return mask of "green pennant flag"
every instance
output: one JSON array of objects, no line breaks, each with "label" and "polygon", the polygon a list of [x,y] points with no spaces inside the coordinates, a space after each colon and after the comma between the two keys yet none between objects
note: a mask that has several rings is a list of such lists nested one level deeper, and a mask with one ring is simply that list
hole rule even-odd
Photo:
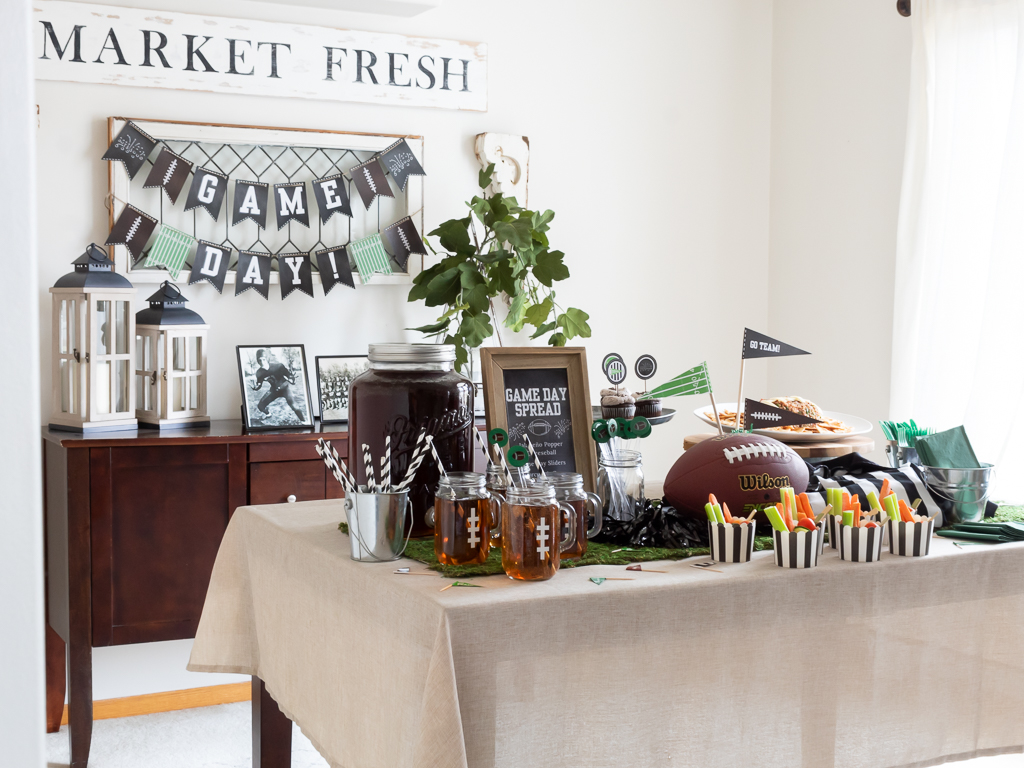
[{"label": "green pennant flag", "polygon": [[638,399],[661,398],[698,394],[711,393],[712,389],[705,362],[681,374],[643,395]]},{"label": "green pennant flag", "polygon": [[390,263],[391,259],[385,250],[379,233],[374,233],[366,237],[348,244],[348,249],[356,264],[362,282],[367,283],[374,274],[378,273],[388,275],[392,274]]},{"label": "green pennant flag", "polygon": [[154,243],[148,253],[144,266],[164,266],[173,279],[176,281],[195,240],[187,234],[166,225],[162,225]]}]

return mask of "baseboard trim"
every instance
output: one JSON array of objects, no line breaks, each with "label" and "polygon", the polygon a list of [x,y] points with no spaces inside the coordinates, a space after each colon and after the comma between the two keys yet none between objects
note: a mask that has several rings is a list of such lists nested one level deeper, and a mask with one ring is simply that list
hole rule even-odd
[{"label": "baseboard trim", "polygon": [[[127,717],[246,701],[251,699],[251,683],[245,682],[157,693],[95,701],[93,705],[93,719],[98,720]],[[68,724],[68,706],[64,705],[61,726]]]}]

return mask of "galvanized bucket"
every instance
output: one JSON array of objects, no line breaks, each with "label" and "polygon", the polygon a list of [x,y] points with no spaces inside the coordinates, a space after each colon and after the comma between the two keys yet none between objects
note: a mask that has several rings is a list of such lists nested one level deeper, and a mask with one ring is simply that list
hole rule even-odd
[{"label": "galvanized bucket", "polygon": [[984,515],[989,494],[990,483],[994,468],[992,464],[985,464],[980,468],[961,469],[921,466],[924,480],[933,496],[951,503],[952,507],[951,511],[943,514],[943,525],[982,521]]},{"label": "galvanized bucket", "polygon": [[[403,555],[412,531],[412,515],[407,491],[391,493],[377,493],[357,492],[346,496],[344,503],[349,530],[352,560],[365,562],[383,562],[397,560]],[[406,534],[406,517],[410,518]]]}]

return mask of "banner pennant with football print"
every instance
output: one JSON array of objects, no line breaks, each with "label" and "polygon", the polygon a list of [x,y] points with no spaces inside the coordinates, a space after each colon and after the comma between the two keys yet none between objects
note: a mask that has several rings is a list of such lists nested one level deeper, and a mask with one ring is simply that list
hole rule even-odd
[{"label": "banner pennant with football print", "polygon": [[400,139],[382,152],[380,156],[385,166],[404,193],[409,176],[414,175],[426,175],[425,171],[414,155],[406,140]]},{"label": "banner pennant with football print", "polygon": [[124,208],[115,223],[104,245],[122,244],[126,246],[131,254],[133,263],[141,257],[145,247],[157,226],[157,220],[128,203]]},{"label": "banner pennant with football print", "polygon": [[709,394],[718,429],[720,434],[724,434],[712,388],[706,362],[688,370],[665,383],[640,396],[640,400],[652,398],[662,398],[700,394]]},{"label": "banner pennant with football print", "polygon": [[377,232],[349,244],[348,249],[356,263],[362,284],[368,283],[373,274],[391,275],[392,271],[390,264],[390,258],[384,248],[381,237]]},{"label": "banner pennant with football print", "polygon": [[193,179],[186,199],[185,212],[201,207],[217,222],[228,186],[228,175],[202,167],[201,167],[194,170]]},{"label": "banner pennant with football print", "polygon": [[155,241],[149,251],[145,262],[143,266],[147,267],[164,266],[175,281],[190,252],[194,239],[189,235],[166,225],[162,225]]},{"label": "banner pennant with football print", "polygon": [[386,197],[394,197],[386,178],[384,171],[376,157],[352,168],[350,172],[353,181],[367,211],[377,196]]},{"label": "banner pennant with football print", "polygon": [[286,298],[296,289],[309,296],[314,297],[312,285],[311,268],[311,261],[308,253],[288,253],[278,255],[278,265],[282,300]]},{"label": "banner pennant with football print", "polygon": [[146,161],[158,142],[133,123],[129,121],[111,143],[101,159],[106,160],[120,162],[124,165],[129,177],[133,180]]},{"label": "banner pennant with football print", "polygon": [[240,180],[236,180],[233,199],[233,209],[232,226],[248,218],[255,222],[260,229],[266,229],[269,188],[267,183]]},{"label": "banner pennant with football print", "polygon": [[351,218],[353,216],[348,192],[343,174],[334,175],[314,180],[312,184],[314,195],[318,206],[321,223],[325,223],[336,213],[341,213]]},{"label": "banner pennant with football print", "polygon": [[308,228],[309,224],[308,203],[305,182],[293,182],[274,185],[274,197],[278,230],[281,230],[289,221],[296,221]]},{"label": "banner pennant with football print", "polygon": [[760,333],[744,328],[739,381],[739,389],[737,397],[737,407],[736,426],[738,430],[744,422],[742,410],[746,403],[743,397],[743,383],[746,359],[769,358],[811,354],[803,350]]},{"label": "banner pennant with football print", "polygon": [[820,423],[819,421],[794,412],[782,409],[747,398],[744,405],[745,421],[745,426],[751,429],[761,429],[774,427],[791,426]]},{"label": "banner pennant with football print", "polygon": [[413,222],[410,217],[406,217],[386,228],[383,232],[395,260],[404,271],[406,268],[409,256],[413,253],[426,255],[427,251],[419,234]]},{"label": "banner pennant with football print", "polygon": [[215,287],[218,292],[222,294],[231,256],[231,248],[202,240],[197,240],[198,246],[190,274],[188,284],[191,285],[205,280]]},{"label": "banner pennant with football print", "polygon": [[329,294],[335,285],[344,284],[351,288],[355,288],[350,262],[345,246],[325,249],[316,252],[317,266],[325,296]]},{"label": "banner pennant with football print", "polygon": [[268,301],[271,269],[271,254],[248,251],[240,251],[236,270],[235,296],[242,294],[250,288],[254,289]]},{"label": "banner pennant with football print", "polygon": [[172,205],[175,203],[192,169],[192,163],[165,147],[157,157],[144,184],[144,188],[162,188],[167,195]]}]

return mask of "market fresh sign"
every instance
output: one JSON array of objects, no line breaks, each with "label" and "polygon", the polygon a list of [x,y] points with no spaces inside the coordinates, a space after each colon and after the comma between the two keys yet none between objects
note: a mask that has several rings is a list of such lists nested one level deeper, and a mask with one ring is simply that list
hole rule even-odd
[{"label": "market fresh sign", "polygon": [[247,94],[486,111],[487,61],[485,44],[216,17],[49,0],[36,0],[33,7],[37,79]]}]

